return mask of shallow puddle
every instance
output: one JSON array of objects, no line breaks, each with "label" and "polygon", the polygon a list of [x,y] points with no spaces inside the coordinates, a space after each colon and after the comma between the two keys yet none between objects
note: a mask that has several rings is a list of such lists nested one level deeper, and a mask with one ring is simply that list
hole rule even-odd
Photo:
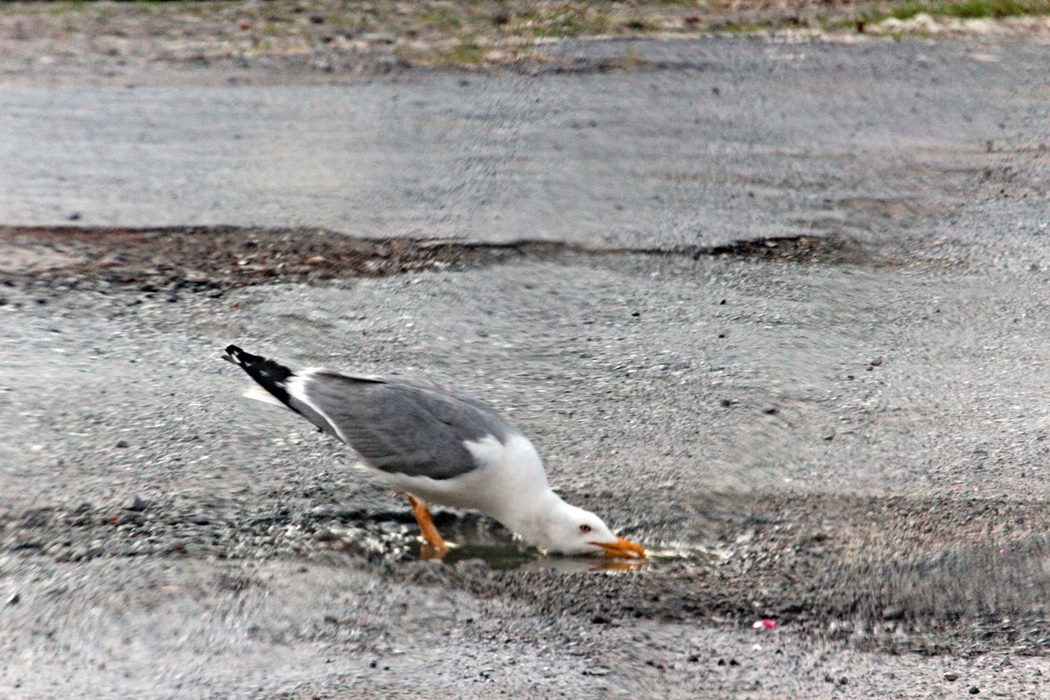
[{"label": "shallow puddle", "polygon": [[[553,570],[569,573],[591,571],[638,571],[652,564],[649,559],[623,559],[603,557],[574,557],[544,554],[534,548],[520,546],[514,543],[487,543],[463,542],[453,545],[441,559],[444,564],[454,566],[463,562],[480,561],[492,570],[519,570],[530,571]],[[410,543],[407,549],[413,556],[423,559],[431,558],[419,541]]]},{"label": "shallow puddle", "polygon": [[515,540],[509,532],[478,516],[458,516],[445,512],[440,514],[440,530],[451,547],[440,558],[422,542],[415,524],[382,519],[345,528],[337,527],[326,529],[322,539],[329,548],[347,551],[366,551],[393,559],[410,560],[439,558],[444,565],[455,566],[474,561],[482,563],[492,570],[555,571],[566,573],[589,572],[655,572],[674,564],[706,566],[722,557],[718,551],[700,545],[679,543],[658,545],[642,543],[649,551],[645,559],[596,556],[549,555]]},{"label": "shallow puddle", "polygon": [[[718,558],[717,554],[701,547],[676,547],[649,550],[647,558],[619,558],[599,556],[570,556],[545,554],[534,548],[503,541],[475,541],[465,540],[453,545],[440,560],[445,564],[454,566],[462,562],[479,560],[494,570],[512,570],[535,571],[552,570],[564,573],[591,572],[652,572],[675,562],[692,562],[703,564]],[[416,538],[407,544],[406,550],[411,556],[423,559],[430,558],[425,546]]]}]

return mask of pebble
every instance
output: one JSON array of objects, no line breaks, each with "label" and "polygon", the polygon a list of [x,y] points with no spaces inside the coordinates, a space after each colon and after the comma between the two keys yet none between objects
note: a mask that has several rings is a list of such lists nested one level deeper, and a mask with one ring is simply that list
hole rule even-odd
[{"label": "pebble", "polygon": [[976,686],[972,686],[969,690],[969,694],[974,695],[978,694],[980,693],[980,689]]},{"label": "pebble", "polygon": [[903,608],[895,607],[890,606],[883,609],[882,614],[882,619],[887,621],[900,620],[905,616],[905,612]]},{"label": "pebble", "polygon": [[472,558],[457,562],[453,567],[458,571],[462,573],[484,574],[488,572],[490,567],[482,558]]},{"label": "pebble", "polygon": [[20,594],[16,592],[12,595],[11,595],[7,601],[7,605],[16,605],[20,603]]},{"label": "pebble", "polygon": [[125,510],[136,512],[143,512],[148,506],[148,502],[142,499],[139,495],[135,494],[127,498],[121,506]]},{"label": "pebble", "polygon": [[956,681],[959,677],[959,675],[953,672],[946,672],[944,675],[944,679],[947,681],[952,682]]}]

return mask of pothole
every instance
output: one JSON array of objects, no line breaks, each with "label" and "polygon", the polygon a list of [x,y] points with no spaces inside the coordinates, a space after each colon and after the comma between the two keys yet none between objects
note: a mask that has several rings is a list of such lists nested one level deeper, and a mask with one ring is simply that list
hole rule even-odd
[{"label": "pothole", "polygon": [[[39,508],[0,520],[0,552],[45,556],[60,562],[77,562],[100,558],[151,556],[209,558],[228,560],[314,556],[323,552],[339,552],[375,561],[400,562],[426,559],[416,522],[410,511],[376,511],[322,507],[303,512],[246,513],[207,507],[143,502],[137,499],[123,507],[99,507],[86,503],[70,508]],[[548,555],[515,539],[511,533],[494,521],[477,513],[439,510],[433,514],[436,527],[452,546],[440,561],[455,568],[476,560],[491,570],[509,570],[577,572],[657,572],[669,565],[687,562],[706,567],[721,556],[715,551],[698,545],[652,546],[646,559]]]},{"label": "pothole", "polygon": [[[274,559],[313,560],[354,568],[366,565],[394,576],[422,574],[424,582],[463,586],[479,595],[507,595],[508,586],[542,607],[615,620],[629,617],[686,621],[699,619],[743,627],[768,618],[787,629],[870,648],[929,653],[1005,650],[1020,654],[1046,654],[1050,646],[1050,625],[1046,605],[1050,581],[1050,511],[1045,504],[894,497],[854,497],[720,494],[675,530],[693,535],[676,543],[661,540],[651,527],[628,534],[651,551],[646,560],[606,560],[599,557],[545,556],[520,544],[496,522],[472,511],[435,511],[439,532],[456,545],[442,562],[421,568],[418,528],[409,509],[347,508],[336,503],[287,505],[277,493],[268,506],[252,509],[230,502],[174,498],[158,502],[131,497],[123,504],[69,506],[0,512],[0,556],[74,563],[99,558],[139,557],[247,561]],[[561,576],[584,572],[598,576],[614,574],[615,581],[596,582],[587,576]]]}]

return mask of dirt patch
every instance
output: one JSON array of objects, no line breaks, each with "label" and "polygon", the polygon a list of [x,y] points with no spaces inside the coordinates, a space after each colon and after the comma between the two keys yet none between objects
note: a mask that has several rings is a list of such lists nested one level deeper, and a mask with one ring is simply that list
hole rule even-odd
[{"label": "dirt patch", "polygon": [[124,285],[139,285],[147,292],[170,286],[194,289],[217,289],[278,281],[319,281],[339,277],[384,276],[418,270],[439,270],[476,261],[481,255],[471,246],[419,242],[408,239],[368,240],[315,231],[248,230],[233,228],[84,229],[71,228],[0,228],[0,244],[4,254],[0,272],[18,276],[42,274],[78,275]]},{"label": "dirt patch", "polygon": [[760,239],[736,241],[728,244],[696,249],[693,253],[694,260],[706,255],[722,257],[751,258],[800,263],[863,265],[875,265],[892,264],[890,258],[865,247],[858,242],[840,235],[833,234],[828,236],[807,236],[773,237]]},{"label": "dirt patch", "polygon": [[[428,574],[431,583],[456,586],[486,598],[506,596],[526,601],[549,613],[580,615],[605,626],[629,619],[709,622],[743,628],[762,618],[814,638],[843,640],[860,648],[927,653],[975,654],[996,650],[1026,655],[1045,655],[1050,647],[1050,623],[1045,602],[1050,598],[1050,508],[1043,504],[891,498],[719,494],[684,514],[674,525],[639,523],[637,535],[657,549],[662,535],[686,533],[713,556],[684,557],[628,575],[600,577],[565,575],[552,567],[538,571],[499,571],[470,556],[456,556]],[[312,508],[264,505],[252,510],[230,504],[169,500],[148,502],[135,498],[121,504],[34,509],[0,516],[0,551],[67,561],[140,556],[209,559],[293,559],[350,556],[394,579],[418,557],[410,511],[373,512],[343,508],[314,492]],[[510,545],[509,533],[485,516],[437,512],[439,526],[457,538]],[[273,503],[290,503],[292,493],[273,494]]]},{"label": "dirt patch", "polygon": [[113,229],[0,227],[0,274],[13,278],[67,281],[72,287],[100,282],[135,287],[146,293],[188,291],[220,293],[224,289],[276,282],[320,282],[361,277],[382,277],[418,271],[438,271],[502,263],[525,258],[543,260],[584,256],[598,257],[644,255],[672,256],[696,259],[705,256],[763,259],[797,263],[849,264],[881,264],[889,261],[840,236],[802,236],[743,241],[709,247],[687,246],[666,249],[597,248],[553,241],[524,241],[504,244],[404,239],[362,239],[324,231],[245,229],[230,227],[206,228]]}]

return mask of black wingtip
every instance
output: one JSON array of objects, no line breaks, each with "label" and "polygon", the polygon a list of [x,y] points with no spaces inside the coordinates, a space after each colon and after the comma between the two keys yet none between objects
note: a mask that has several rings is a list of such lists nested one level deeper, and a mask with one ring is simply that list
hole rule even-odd
[{"label": "black wingtip", "polygon": [[240,358],[248,354],[244,351],[235,345],[226,345],[226,353],[223,357],[223,359],[234,364],[238,364],[243,365],[244,363]]},{"label": "black wingtip", "polygon": [[240,364],[236,358],[236,357],[244,352],[241,349],[235,345],[230,345],[226,348],[222,357],[223,360],[236,364]]}]

